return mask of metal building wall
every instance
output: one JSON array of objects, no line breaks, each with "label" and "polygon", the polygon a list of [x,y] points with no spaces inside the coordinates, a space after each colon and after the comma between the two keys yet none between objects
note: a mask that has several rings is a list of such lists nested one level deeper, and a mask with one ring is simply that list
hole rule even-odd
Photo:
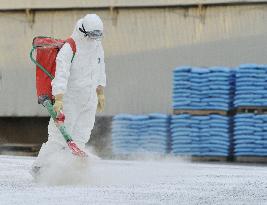
[{"label": "metal building wall", "polygon": [[107,100],[107,107],[103,115],[111,115],[122,112],[132,113],[171,112],[171,80],[173,68],[180,65],[211,66],[215,65],[236,66],[242,63],[252,62],[259,63],[266,63],[267,43],[267,4],[258,5],[243,5],[195,7],[137,8],[125,8],[112,10],[104,9],[47,10],[38,10],[27,14],[22,11],[6,11],[0,12],[0,30],[1,34],[0,45],[0,116],[46,116],[46,111],[40,111],[40,106],[36,104],[35,89],[35,76],[34,67],[28,56],[31,46],[32,38],[37,35],[45,35],[64,38],[71,34],[76,20],[88,13],[97,13],[103,19],[105,27],[105,37],[103,41],[106,58],[106,68],[108,79],[108,86],[106,90]]}]

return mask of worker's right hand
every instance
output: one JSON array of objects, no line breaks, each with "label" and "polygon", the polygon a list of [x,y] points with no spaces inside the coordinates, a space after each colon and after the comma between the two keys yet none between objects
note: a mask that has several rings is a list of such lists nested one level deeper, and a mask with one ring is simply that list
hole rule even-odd
[{"label": "worker's right hand", "polygon": [[62,111],[63,107],[63,94],[59,94],[55,96],[55,102],[53,106],[54,109],[56,113],[60,113],[58,112]]}]

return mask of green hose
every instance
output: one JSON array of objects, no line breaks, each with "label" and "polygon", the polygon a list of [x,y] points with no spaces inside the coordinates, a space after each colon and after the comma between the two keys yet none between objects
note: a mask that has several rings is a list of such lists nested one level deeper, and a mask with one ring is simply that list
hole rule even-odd
[{"label": "green hose", "polygon": [[[50,115],[53,119],[55,121],[56,121],[57,113],[56,113],[50,100],[45,100],[43,104],[44,106],[48,111]],[[66,141],[69,142],[67,141],[72,141],[72,139],[70,135],[68,133],[64,124],[61,124],[57,125],[58,128],[61,133]]]}]

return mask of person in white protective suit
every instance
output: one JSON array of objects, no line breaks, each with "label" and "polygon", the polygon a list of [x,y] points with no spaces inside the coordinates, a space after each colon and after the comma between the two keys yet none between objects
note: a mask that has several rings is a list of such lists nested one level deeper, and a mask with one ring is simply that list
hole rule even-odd
[{"label": "person in white protective suit", "polygon": [[[65,124],[66,128],[79,148],[83,149],[90,138],[91,132],[94,126],[96,110],[103,111],[105,98],[104,95],[104,88],[106,85],[106,79],[103,47],[100,40],[103,38],[103,24],[100,18],[95,14],[88,14],[77,22],[73,32],[71,36],[75,42],[76,46],[76,53],[72,62],[73,52],[69,44],[65,43],[59,52],[56,59],[56,72],[55,77],[52,82],[52,93],[55,97],[54,108],[56,112],[63,110],[65,117]],[[62,135],[51,117],[48,128],[48,141],[42,145],[41,149],[37,158],[33,165],[33,172],[37,171],[46,164],[46,160],[56,152],[60,151],[68,146],[67,145]]]}]

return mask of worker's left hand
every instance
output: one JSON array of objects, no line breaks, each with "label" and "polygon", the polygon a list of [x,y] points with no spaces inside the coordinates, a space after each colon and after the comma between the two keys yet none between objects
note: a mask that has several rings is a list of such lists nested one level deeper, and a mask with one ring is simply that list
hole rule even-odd
[{"label": "worker's left hand", "polygon": [[104,88],[103,86],[98,86],[96,91],[97,93],[98,101],[97,108],[97,112],[103,112],[104,110],[105,103]]}]

